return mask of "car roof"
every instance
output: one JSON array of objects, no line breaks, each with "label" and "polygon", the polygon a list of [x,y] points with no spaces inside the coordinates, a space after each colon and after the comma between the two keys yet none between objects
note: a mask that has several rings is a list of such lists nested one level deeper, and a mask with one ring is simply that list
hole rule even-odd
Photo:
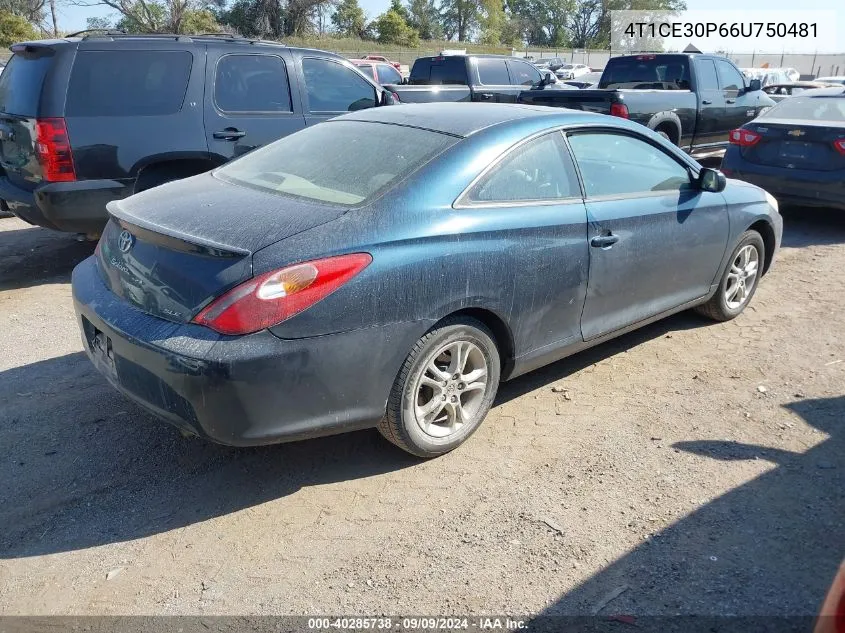
[{"label": "car roof", "polygon": [[802,97],[845,97],[845,87],[839,86],[829,87],[812,89],[804,91],[799,95]]},{"label": "car roof", "polygon": [[627,122],[602,115],[574,110],[517,104],[500,104],[459,102],[455,103],[439,102],[423,104],[407,104],[395,106],[366,109],[345,115],[335,120],[353,120],[386,123],[426,129],[461,137],[467,137],[490,127],[532,121],[537,124],[537,129],[563,124],[588,123],[617,123],[624,127]]}]

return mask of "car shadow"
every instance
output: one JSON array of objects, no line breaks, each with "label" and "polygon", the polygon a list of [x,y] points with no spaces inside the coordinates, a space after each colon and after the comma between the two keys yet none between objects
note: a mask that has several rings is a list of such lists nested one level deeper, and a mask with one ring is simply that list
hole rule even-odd
[{"label": "car shadow", "polygon": [[820,208],[794,208],[786,207],[781,210],[784,221],[782,247],[802,247],[816,245],[828,245],[845,243],[845,213],[834,209]]},{"label": "car shadow", "polygon": [[[734,615],[805,616],[798,629],[807,631],[845,554],[845,401],[844,397],[799,400],[785,406],[821,433],[818,443],[802,453],[719,440],[677,442],[672,448],[712,460],[766,460],[774,468],[716,498],[659,532],[560,598],[535,619],[539,630],[553,630],[558,615],[600,615],[650,630],[675,630],[665,618],[655,629],[649,616],[684,614],[719,616]],[[758,619],[749,627],[736,629],[723,619],[715,629],[698,620],[685,630],[793,630],[786,621]]]},{"label": "car shadow", "polygon": [[645,342],[673,332],[706,327],[715,324],[712,320],[707,319],[691,311],[684,311],[653,323],[545,366],[502,384],[498,391],[494,406],[502,404],[560,380],[589,366],[619,353],[630,350]]},{"label": "car shadow", "polygon": [[[81,242],[72,234],[53,231],[44,228],[27,226],[16,219],[1,219],[0,225],[0,291],[30,287],[50,283],[65,283],[70,281],[71,272],[76,265],[93,253],[96,243],[88,241]],[[3,230],[6,222],[12,222],[23,227]]]},{"label": "car shadow", "polygon": [[373,430],[295,443],[248,449],[227,448],[197,439],[185,439],[117,393],[93,368],[85,355],[80,352],[2,372],[0,378],[0,478],[5,484],[0,490],[0,559],[37,556],[141,538],[199,522],[290,495],[304,487],[373,476],[416,465],[420,461],[391,446]]}]

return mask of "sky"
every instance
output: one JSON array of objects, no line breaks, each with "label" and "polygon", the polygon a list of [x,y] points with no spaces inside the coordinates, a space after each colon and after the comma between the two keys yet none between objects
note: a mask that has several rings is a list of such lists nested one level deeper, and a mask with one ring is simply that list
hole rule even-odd
[{"label": "sky", "polygon": [[[796,11],[796,0],[744,0],[741,15],[737,10],[738,0],[687,0],[688,13],[694,20],[707,19],[734,20],[738,18],[754,22],[781,21],[795,21],[805,15],[804,21],[814,14],[803,12],[824,11],[833,12],[833,5],[845,6],[837,0],[800,0],[800,11]],[[764,45],[774,50],[768,52],[780,52],[782,46],[786,52],[845,52],[845,9],[834,12],[836,19],[834,26],[827,21],[819,26],[817,39],[792,39],[787,43],[779,41],[756,42],[748,43],[749,51],[734,50],[736,52],[751,52],[751,47],[760,50],[757,46]],[[59,28],[66,31],[81,30],[86,27],[86,17],[91,16],[105,17],[114,15],[114,11],[105,6],[83,7],[61,4],[59,10]],[[387,9],[391,0],[358,0],[368,18],[372,19]],[[714,47],[718,46],[715,40],[706,42]],[[725,17],[719,18],[720,12],[730,12],[721,14]]]}]

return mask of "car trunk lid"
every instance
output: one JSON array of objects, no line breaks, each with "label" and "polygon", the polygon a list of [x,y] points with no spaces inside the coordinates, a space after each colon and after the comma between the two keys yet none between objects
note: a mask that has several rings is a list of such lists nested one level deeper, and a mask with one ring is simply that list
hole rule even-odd
[{"label": "car trunk lid", "polygon": [[761,119],[745,128],[760,135],[761,139],[752,145],[741,147],[740,152],[744,159],[757,164],[816,171],[831,171],[845,169],[845,155],[836,149],[834,142],[845,138],[845,126],[835,127],[824,121],[773,119]]},{"label": "car trunk lid", "polygon": [[112,217],[103,234],[97,250],[102,279],[113,292],[147,313],[176,322],[187,322],[212,299],[252,276],[252,254],[261,248],[339,217],[346,210],[341,207],[302,202],[292,198],[222,182],[208,173],[188,179],[167,184],[107,205]]}]

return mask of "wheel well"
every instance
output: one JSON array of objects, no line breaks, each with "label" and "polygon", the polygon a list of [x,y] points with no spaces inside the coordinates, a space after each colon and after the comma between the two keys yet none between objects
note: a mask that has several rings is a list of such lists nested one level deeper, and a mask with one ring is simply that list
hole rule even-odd
[{"label": "wheel well", "polygon": [[765,220],[759,220],[750,226],[748,230],[752,230],[758,232],[761,236],[763,240],[765,249],[765,256],[763,270],[763,275],[767,272],[771,264],[774,255],[775,241],[775,236],[774,231],[770,223]]},{"label": "wheel well", "polygon": [[514,345],[511,331],[507,324],[496,314],[488,310],[481,308],[467,308],[449,314],[448,317],[467,316],[475,319],[481,322],[490,329],[494,337],[494,341],[498,349],[502,366],[502,376],[506,377],[512,369],[514,354]]},{"label": "wheel well", "polygon": [[180,179],[199,174],[214,168],[218,165],[211,160],[201,159],[180,159],[178,160],[171,160],[154,163],[146,166],[140,171],[136,180],[135,193],[143,191],[168,181]]},{"label": "wheel well", "polygon": [[678,145],[680,141],[680,134],[678,126],[673,122],[669,120],[665,120],[656,125],[653,131],[664,131],[669,137],[669,139],[673,144]]}]

